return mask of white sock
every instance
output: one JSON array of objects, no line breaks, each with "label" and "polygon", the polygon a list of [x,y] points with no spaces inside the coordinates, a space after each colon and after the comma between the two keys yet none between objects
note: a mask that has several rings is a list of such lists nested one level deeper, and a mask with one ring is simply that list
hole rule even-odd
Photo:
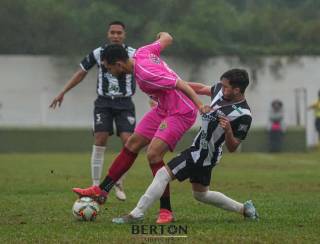
[{"label": "white sock", "polygon": [[123,187],[123,181],[125,177],[127,172],[123,174],[116,183],[115,185],[121,185],[119,186]]},{"label": "white sock", "polygon": [[199,201],[204,203],[213,205],[219,208],[230,211],[237,212],[242,214],[243,208],[243,204],[236,201],[230,198],[219,192],[213,191],[201,192],[193,191],[193,195],[195,199]]},{"label": "white sock", "polygon": [[172,180],[170,175],[165,167],[162,167],[162,168],[158,170],[152,182],[144,194],[140,199],[136,207],[132,210],[130,214],[134,217],[142,217],[148,208],[157,200],[161,197],[168,183]]},{"label": "white sock", "polygon": [[106,147],[99,146],[93,145],[92,153],[91,158],[91,173],[93,185],[98,185],[100,184],[100,180],[103,167],[104,159],[104,154]]}]

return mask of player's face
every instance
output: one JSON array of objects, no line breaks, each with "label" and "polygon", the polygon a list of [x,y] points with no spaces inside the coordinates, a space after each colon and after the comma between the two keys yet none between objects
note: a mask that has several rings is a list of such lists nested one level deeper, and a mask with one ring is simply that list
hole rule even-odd
[{"label": "player's face", "polygon": [[111,25],[107,33],[107,37],[109,41],[113,44],[123,44],[123,43],[125,39],[125,32],[124,28],[120,25]]},{"label": "player's face", "polygon": [[126,74],[125,64],[121,61],[119,61],[114,64],[109,64],[104,61],[104,65],[105,67],[108,71],[108,72],[112,74],[113,76],[118,77],[122,75]]},{"label": "player's face", "polygon": [[222,79],[221,82],[222,86],[223,98],[226,100],[233,100],[239,92],[239,88],[233,88],[230,84],[229,80],[225,79]]}]

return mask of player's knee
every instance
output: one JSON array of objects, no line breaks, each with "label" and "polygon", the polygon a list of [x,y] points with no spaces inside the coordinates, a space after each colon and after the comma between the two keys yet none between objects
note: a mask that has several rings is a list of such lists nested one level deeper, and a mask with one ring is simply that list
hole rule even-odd
[{"label": "player's knee", "polygon": [[98,146],[105,146],[107,142],[108,136],[108,134],[106,133],[96,133],[95,136],[95,145]]},{"label": "player's knee", "polygon": [[127,140],[125,144],[125,147],[130,151],[136,153],[138,153],[142,147],[141,142],[140,143],[139,139],[132,135],[133,136],[130,136]]},{"label": "player's knee", "polygon": [[207,191],[204,192],[192,191],[193,196],[196,200],[201,202],[205,202],[207,193]]},{"label": "player's knee", "polygon": [[162,160],[161,156],[156,150],[150,149],[147,152],[147,158],[150,164],[157,163]]},{"label": "player's knee", "polygon": [[125,144],[131,136],[133,136],[134,133],[132,132],[126,132],[120,131],[122,132],[117,131],[119,132],[119,136],[124,146]]},{"label": "player's knee", "polygon": [[169,173],[165,167],[161,167],[163,168],[160,168],[157,172],[155,176],[155,179],[159,180],[161,182],[167,182],[169,183],[172,179],[171,175]]}]

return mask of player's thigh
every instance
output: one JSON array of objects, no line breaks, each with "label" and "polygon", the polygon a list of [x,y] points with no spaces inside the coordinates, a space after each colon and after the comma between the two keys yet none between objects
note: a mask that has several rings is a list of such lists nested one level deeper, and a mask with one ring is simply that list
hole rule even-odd
[{"label": "player's thigh", "polygon": [[189,179],[193,186],[194,185],[201,185],[204,187],[209,187],[211,180],[212,170],[212,166],[207,166],[199,165],[195,164],[190,176]]},{"label": "player's thigh", "polygon": [[113,115],[112,110],[111,108],[103,107],[95,107],[94,110],[94,129],[93,127],[94,133],[101,132],[108,132],[108,135],[112,135],[113,133]]},{"label": "player's thigh", "polygon": [[166,167],[169,168],[173,176],[181,182],[189,178],[191,174],[193,161],[192,163],[190,160],[190,158],[188,154],[188,149],[173,158],[167,163]]},{"label": "player's thigh", "polygon": [[135,110],[133,109],[129,109],[131,110],[118,110],[114,111],[115,123],[118,137],[121,133],[127,132],[132,134],[134,132],[135,124],[136,126]]},{"label": "player's thigh", "polygon": [[161,121],[166,117],[159,115],[156,111],[156,109],[152,109],[143,116],[143,117],[137,125],[134,132],[147,138],[151,141],[155,134],[158,129],[158,128],[161,123]]},{"label": "player's thigh", "polygon": [[135,132],[128,138],[128,139],[126,143],[125,142],[125,147],[130,151],[136,153],[137,153],[143,148],[150,143],[150,140],[147,138]]}]

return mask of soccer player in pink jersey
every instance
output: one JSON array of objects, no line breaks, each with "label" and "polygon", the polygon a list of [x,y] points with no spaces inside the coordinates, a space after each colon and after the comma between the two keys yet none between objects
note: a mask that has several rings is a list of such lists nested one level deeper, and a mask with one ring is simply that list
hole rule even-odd
[{"label": "soccer player in pink jersey", "polygon": [[[116,158],[110,168],[108,174],[99,186],[93,186],[85,189],[77,188],[73,188],[74,192],[81,196],[89,196],[95,198],[99,203],[104,203],[109,192],[115,183],[131,166],[134,162],[140,150],[148,145],[147,152],[147,156],[153,175],[164,166],[163,157],[168,150],[173,151],[177,143],[183,135],[195,122],[198,109],[202,114],[211,111],[210,105],[203,105],[194,90],[173,71],[168,66],[160,57],[160,52],[172,43],[172,36],[165,32],[160,32],[156,41],[138,49],[132,58],[129,58],[127,53],[122,46],[116,44],[107,46],[104,51],[102,57],[104,64],[111,74],[117,77],[127,74],[133,73],[139,88],[157,102],[157,105],[150,110],[142,119],[137,126],[120,153]],[[171,208],[170,198],[169,183],[160,199],[160,211],[156,223],[160,224],[173,222],[174,218]]]}]

